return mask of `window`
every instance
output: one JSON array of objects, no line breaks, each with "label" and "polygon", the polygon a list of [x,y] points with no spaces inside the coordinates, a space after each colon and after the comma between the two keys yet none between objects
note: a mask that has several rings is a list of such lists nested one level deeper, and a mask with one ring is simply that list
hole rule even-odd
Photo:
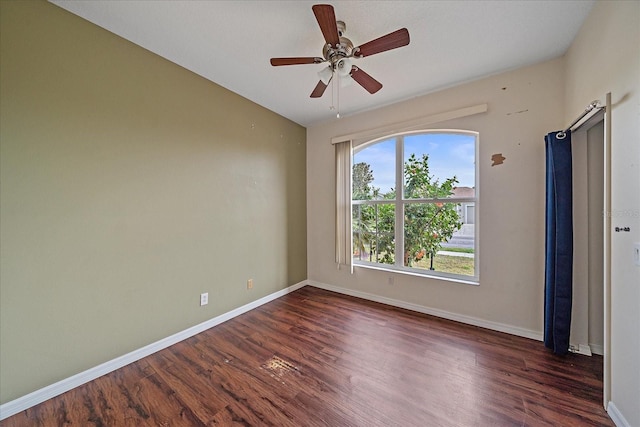
[{"label": "window", "polygon": [[464,131],[428,131],[417,133],[409,133],[378,140],[358,146],[353,150],[352,169],[352,216],[353,264],[368,265],[473,281],[477,280],[477,213],[475,206],[478,202],[476,159],[477,133]]}]

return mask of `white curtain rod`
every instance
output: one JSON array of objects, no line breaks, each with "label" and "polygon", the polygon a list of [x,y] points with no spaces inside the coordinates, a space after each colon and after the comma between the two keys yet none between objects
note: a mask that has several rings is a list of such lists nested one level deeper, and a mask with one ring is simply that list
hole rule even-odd
[{"label": "white curtain rod", "polygon": [[595,114],[600,110],[606,108],[602,105],[601,105],[599,100],[593,100],[587,107],[581,115],[577,118],[564,130],[557,133],[557,137],[561,139],[565,137],[567,131],[572,130],[572,128],[582,120],[588,115],[593,112]]}]

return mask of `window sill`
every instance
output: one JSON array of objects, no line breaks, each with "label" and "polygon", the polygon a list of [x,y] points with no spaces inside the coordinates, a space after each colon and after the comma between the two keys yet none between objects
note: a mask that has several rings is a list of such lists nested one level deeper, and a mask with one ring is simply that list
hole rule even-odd
[{"label": "window sill", "polygon": [[423,273],[414,269],[400,268],[393,266],[388,266],[382,267],[377,264],[361,263],[353,263],[354,268],[362,268],[381,271],[389,273],[394,273],[423,278],[427,278],[437,280],[475,286],[479,286],[480,285],[478,277],[468,276],[450,275],[446,273],[436,272],[427,272]]}]

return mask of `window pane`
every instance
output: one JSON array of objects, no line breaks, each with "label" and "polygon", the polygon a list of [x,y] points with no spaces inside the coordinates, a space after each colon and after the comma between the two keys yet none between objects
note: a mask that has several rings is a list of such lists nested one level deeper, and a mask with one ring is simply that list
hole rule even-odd
[{"label": "window pane", "polygon": [[352,226],[353,234],[353,247],[354,251],[353,256],[354,261],[367,261],[377,263],[390,264],[394,264],[395,260],[395,240],[394,236],[395,222],[395,208],[393,204],[376,204],[374,205],[353,205],[353,212]]},{"label": "window pane", "polygon": [[404,232],[405,245],[404,256],[404,265],[408,267],[439,271],[448,273],[473,276],[475,271],[474,266],[475,259],[474,250],[474,225],[467,223],[460,213],[465,211],[468,206],[474,204],[434,203],[414,203],[405,205],[404,210],[405,227]]},{"label": "window pane", "polygon": [[427,134],[408,135],[404,137],[404,195],[405,199],[421,198],[475,197],[475,136],[456,133],[425,133]]},{"label": "window pane", "polygon": [[[426,273],[432,270],[434,275],[477,277],[475,229],[476,217],[475,205],[477,201],[475,164],[477,139],[476,133],[443,130],[399,135],[356,148],[353,157],[353,220],[354,264],[391,264],[395,268],[421,270]],[[402,241],[395,241],[395,232],[402,233]],[[394,230],[396,219],[403,230]]]},{"label": "window pane", "polygon": [[395,197],[395,158],[396,140],[393,138],[369,145],[361,149],[354,152],[353,161],[353,200],[391,199]]}]

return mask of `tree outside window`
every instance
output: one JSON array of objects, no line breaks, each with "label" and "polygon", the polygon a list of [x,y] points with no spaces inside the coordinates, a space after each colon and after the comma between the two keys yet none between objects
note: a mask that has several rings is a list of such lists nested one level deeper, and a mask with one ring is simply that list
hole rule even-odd
[{"label": "tree outside window", "polygon": [[[475,181],[475,153],[476,135],[468,133],[450,133],[427,132],[396,137],[355,151],[353,169],[353,226],[354,262],[380,264],[457,276],[477,276],[475,262],[475,224],[466,224],[461,206],[474,206],[476,202]],[[391,165],[402,164],[401,182],[396,175]],[[383,176],[395,176],[394,180],[377,179],[376,174]],[[466,186],[461,188],[459,174],[464,176]],[[456,165],[456,153],[461,160]],[[395,188],[401,188],[399,196]],[[389,157],[393,157],[396,161],[390,162]]]}]

